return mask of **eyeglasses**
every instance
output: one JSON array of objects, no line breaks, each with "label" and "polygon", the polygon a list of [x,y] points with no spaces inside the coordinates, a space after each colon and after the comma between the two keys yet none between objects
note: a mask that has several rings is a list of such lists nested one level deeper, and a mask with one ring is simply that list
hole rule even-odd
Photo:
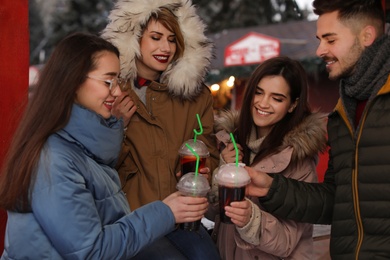
[{"label": "eyeglasses", "polygon": [[85,77],[92,79],[98,80],[99,81],[104,82],[109,89],[110,93],[112,94],[114,93],[118,86],[121,87],[127,82],[123,79],[119,77],[114,77],[113,79],[109,80],[105,80],[98,77],[88,75]]}]

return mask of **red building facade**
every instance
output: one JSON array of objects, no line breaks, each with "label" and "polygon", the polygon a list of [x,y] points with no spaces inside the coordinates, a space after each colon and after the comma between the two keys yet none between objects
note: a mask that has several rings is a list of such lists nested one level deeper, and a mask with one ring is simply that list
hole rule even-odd
[{"label": "red building facade", "polygon": [[[28,4],[28,0],[0,0],[0,30],[1,34],[0,49],[1,54],[0,65],[0,126],[0,166],[2,166],[4,158],[14,131],[17,125],[19,119],[27,102],[28,84],[29,52]],[[0,255],[2,254],[4,245],[4,235],[7,216],[5,210],[0,210]]]}]

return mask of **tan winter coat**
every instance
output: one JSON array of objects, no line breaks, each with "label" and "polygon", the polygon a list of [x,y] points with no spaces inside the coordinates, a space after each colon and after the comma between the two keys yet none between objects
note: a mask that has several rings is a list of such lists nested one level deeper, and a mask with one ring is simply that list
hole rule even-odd
[{"label": "tan winter coat", "polygon": [[133,210],[149,202],[163,199],[170,194],[176,191],[177,179],[175,175],[180,169],[178,151],[183,142],[194,137],[193,129],[199,129],[196,113],[200,115],[204,133],[197,138],[206,144],[211,155],[207,160],[208,168],[213,169],[217,166],[219,155],[215,142],[215,138],[212,134],[214,121],[213,117],[212,100],[209,89],[205,87],[199,97],[193,102],[187,101],[183,102],[179,99],[170,97],[167,86],[153,81],[146,91],[146,98],[149,102],[146,107],[131,88],[129,92],[131,98],[135,101],[138,108],[136,113],[131,119],[127,131],[118,165],[119,174],[130,205]]},{"label": "tan winter coat", "polygon": [[[211,171],[217,166],[219,155],[213,134],[213,101],[209,88],[203,84],[203,80],[209,66],[212,55],[212,45],[204,34],[205,25],[196,14],[196,10],[191,1],[183,0],[118,0],[109,16],[109,23],[102,33],[102,37],[113,43],[120,50],[121,76],[128,80],[127,87],[128,92],[138,109],[131,119],[126,131],[124,142],[117,167],[122,183],[125,192],[132,210],[152,201],[161,200],[175,191],[177,182],[176,173],[180,170],[178,151],[183,142],[194,137],[194,129],[199,130],[199,125],[195,114],[199,114],[204,132],[198,139],[203,141],[208,147],[210,154],[207,164]],[[185,49],[182,57],[169,65],[166,71],[162,72],[159,82],[152,82],[146,89],[145,103],[140,99],[135,91],[134,82],[137,78],[136,59],[140,57],[140,50],[139,41],[143,28],[152,14],[161,8],[168,8],[176,15],[185,41]]]},{"label": "tan winter coat", "polygon": [[[297,260],[312,259],[313,250],[312,231],[312,224],[300,223],[289,220],[280,219],[262,210],[262,208],[257,198],[249,198],[253,202],[252,206],[257,205],[253,211],[252,218],[248,225],[242,228],[236,228],[235,225],[220,223],[217,233],[217,242],[222,259],[249,259],[295,259]],[[326,120],[323,114],[313,114],[308,117],[298,126],[285,136],[281,152],[266,158],[251,167],[272,174],[281,174],[287,177],[308,182],[317,182],[316,166],[318,153],[324,150],[326,141],[325,130]],[[228,142],[228,136],[226,132],[218,132],[219,141]],[[228,132],[236,128],[231,128],[233,125],[222,120],[222,124]],[[293,161],[298,162],[295,167],[290,163]],[[220,125],[216,128],[219,130],[224,127]]]}]

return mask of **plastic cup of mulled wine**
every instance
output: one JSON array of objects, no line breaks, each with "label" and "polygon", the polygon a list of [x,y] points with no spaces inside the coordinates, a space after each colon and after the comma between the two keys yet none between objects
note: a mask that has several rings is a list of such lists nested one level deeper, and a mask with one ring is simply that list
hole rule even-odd
[{"label": "plastic cup of mulled wine", "polygon": [[198,154],[199,158],[199,162],[198,171],[201,169],[206,167],[206,161],[207,159],[210,155],[206,145],[200,140],[195,141],[194,143],[194,139],[189,139],[181,145],[179,151],[181,170],[182,175],[186,174],[190,172],[195,172],[196,170],[196,163],[197,159],[195,155],[193,153],[186,145],[186,143]]},{"label": "plastic cup of mulled wine", "polygon": [[229,224],[232,224],[231,220],[225,213],[225,206],[229,206],[231,202],[238,201],[243,201],[245,197],[245,193],[246,185],[250,183],[250,178],[248,172],[244,169],[245,163],[239,163],[238,166],[234,163],[230,163],[220,166],[218,171],[214,178],[218,185],[219,209],[221,222]]},{"label": "plastic cup of mulled wine", "polygon": [[[201,174],[195,174],[193,171],[182,176],[179,181],[176,187],[184,196],[201,197],[206,197],[206,196],[210,189],[209,180]],[[193,222],[189,222],[181,223],[179,226],[181,229],[189,231],[198,231],[201,223],[201,219],[198,220]]]}]

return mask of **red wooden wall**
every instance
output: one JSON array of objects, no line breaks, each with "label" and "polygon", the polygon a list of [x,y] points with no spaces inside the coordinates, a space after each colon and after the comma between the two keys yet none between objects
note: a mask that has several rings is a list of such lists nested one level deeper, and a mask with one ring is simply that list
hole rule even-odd
[{"label": "red wooden wall", "polygon": [[[19,118],[27,101],[28,87],[29,51],[28,5],[28,0],[0,0],[0,167],[3,163],[3,160],[13,133]],[[6,211],[0,210],[0,255],[2,254],[4,245],[4,236],[6,220]]]}]

